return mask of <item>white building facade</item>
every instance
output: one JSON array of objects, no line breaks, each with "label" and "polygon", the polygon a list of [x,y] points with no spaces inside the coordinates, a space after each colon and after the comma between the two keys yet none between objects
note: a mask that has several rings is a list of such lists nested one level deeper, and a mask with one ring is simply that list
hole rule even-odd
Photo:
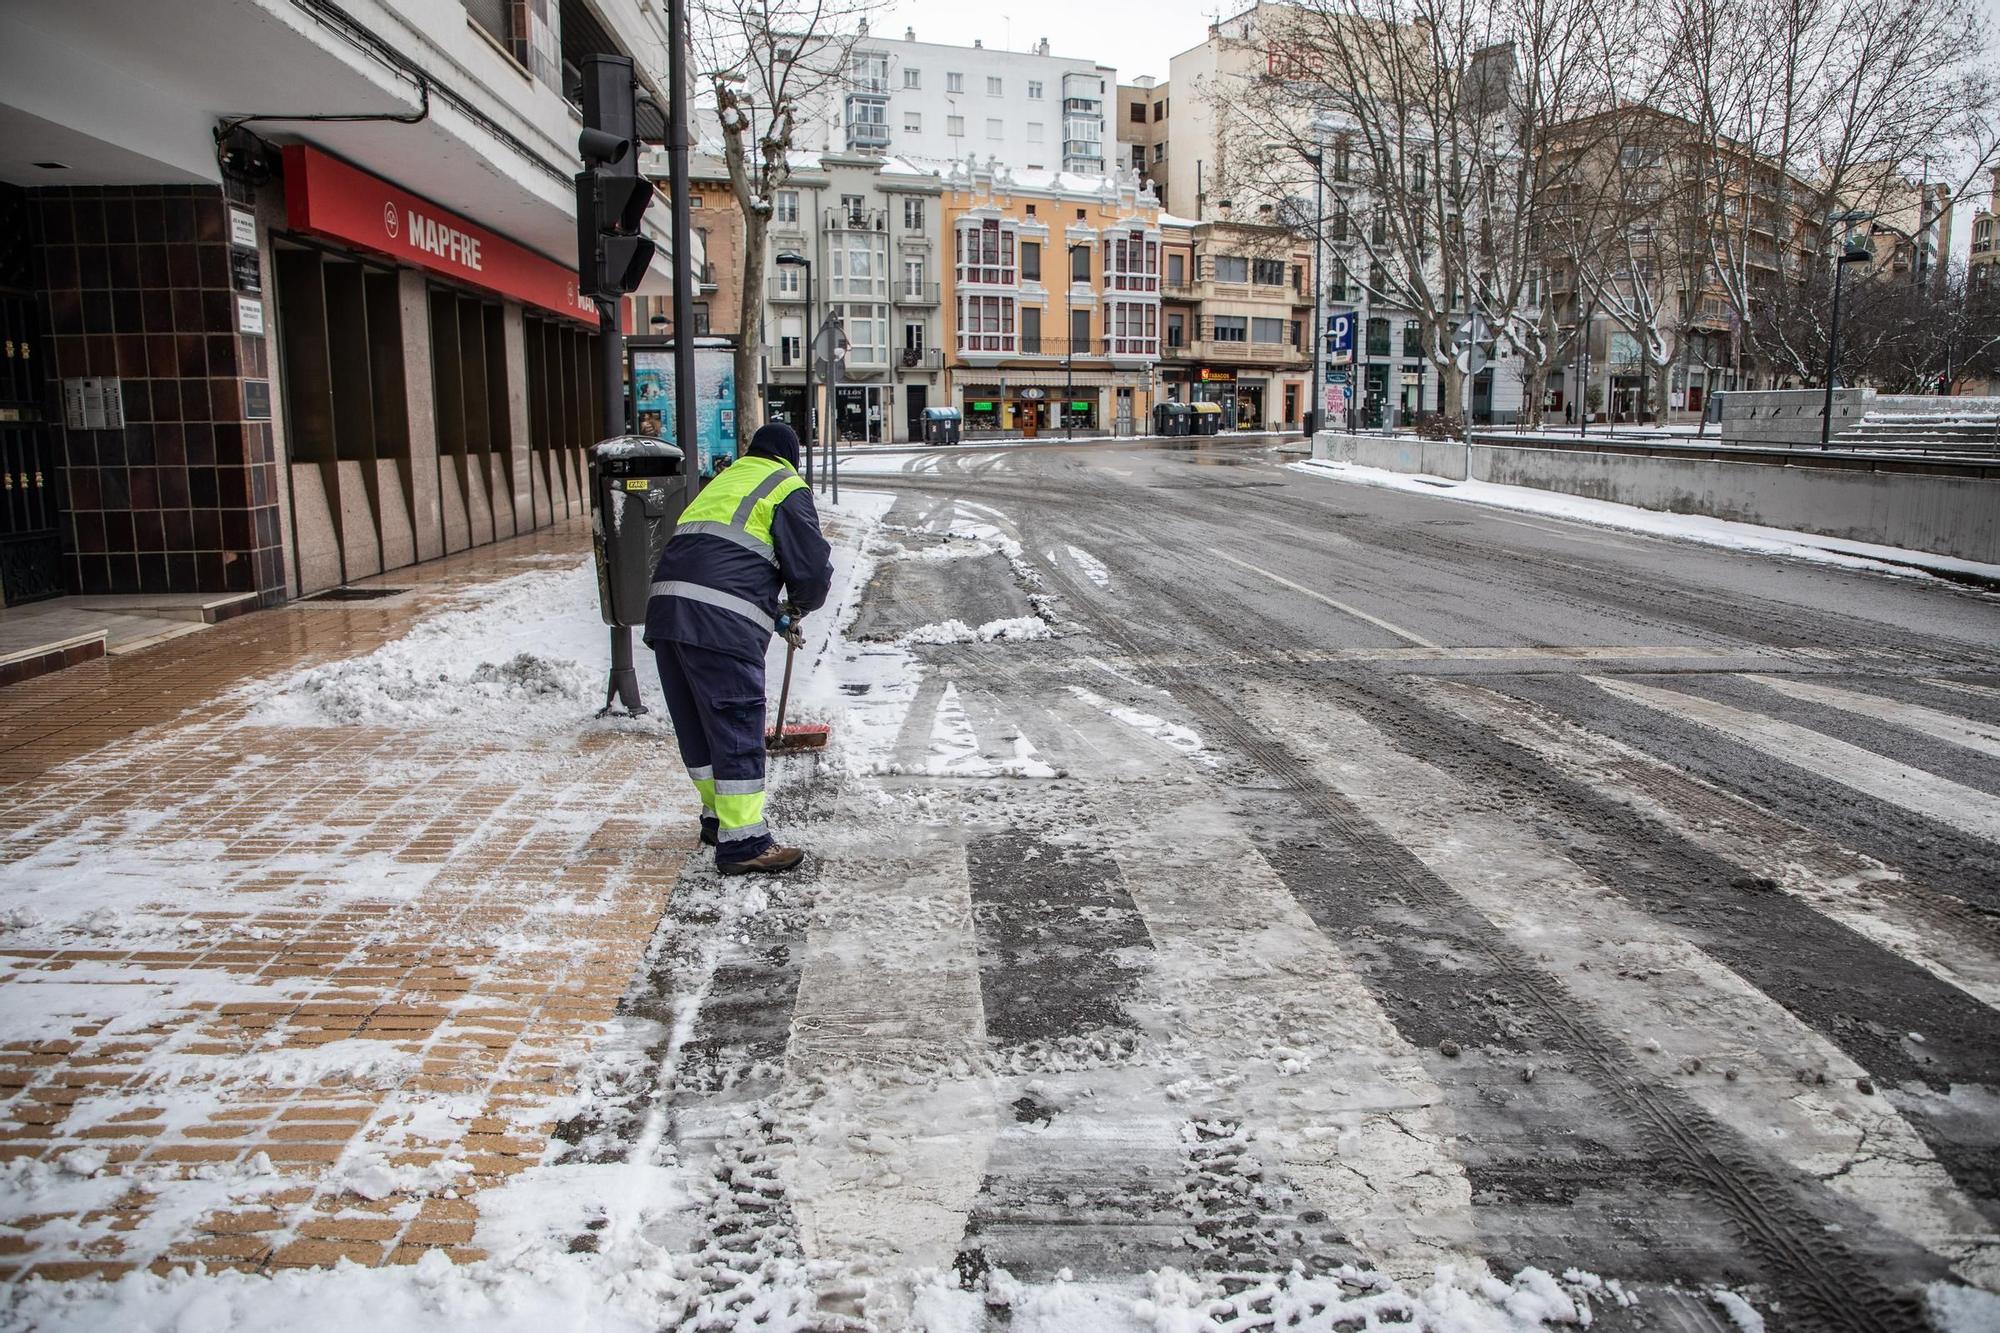
[{"label": "white building facade", "polygon": [[1117,101],[1116,70],[1089,59],[1053,55],[1045,38],[1028,51],[922,43],[908,30],[899,40],[864,33],[854,46],[843,85],[822,101],[802,128],[800,146],[821,151],[881,153],[924,164],[992,160],[1011,168],[1102,175],[1116,142],[1108,118]]},{"label": "white building facade", "polygon": [[802,264],[767,264],[766,328],[769,400],[773,414],[796,424],[805,420],[806,374],[812,328],[838,310],[850,346],[831,408],[843,440],[886,443],[920,438],[923,409],[945,404],[940,326],[940,179],[904,161],[865,154],[827,154],[813,167],[799,167],[773,192],[772,257],[789,253],[813,259],[810,275]]}]

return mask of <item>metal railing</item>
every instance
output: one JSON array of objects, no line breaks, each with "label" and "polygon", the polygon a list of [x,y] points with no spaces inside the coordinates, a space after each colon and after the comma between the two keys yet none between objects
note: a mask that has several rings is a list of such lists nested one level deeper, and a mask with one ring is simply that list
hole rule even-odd
[{"label": "metal railing", "polygon": [[826,211],[825,228],[832,231],[860,231],[887,232],[888,213],[886,209],[854,209],[834,208]]},{"label": "metal railing", "polygon": [[1087,339],[1072,340],[1011,333],[968,333],[960,331],[958,350],[960,357],[988,358],[1003,357],[1060,365],[1066,361],[1160,359],[1165,350],[1160,338],[1123,335],[1097,336]]},{"label": "metal railing", "polygon": [[898,281],[892,292],[892,303],[901,306],[934,306],[940,303],[940,284],[932,283]]}]

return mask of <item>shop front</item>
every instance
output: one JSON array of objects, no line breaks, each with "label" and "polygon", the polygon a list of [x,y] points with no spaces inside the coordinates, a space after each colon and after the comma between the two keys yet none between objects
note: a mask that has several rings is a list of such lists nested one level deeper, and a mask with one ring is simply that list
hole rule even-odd
[{"label": "shop front", "polygon": [[893,405],[893,386],[842,384],[837,389],[836,417],[841,442],[882,443],[889,439],[889,413]]},{"label": "shop front", "polygon": [[284,229],[273,235],[277,352],[295,586],[301,595],[506,537],[582,511],[586,505],[584,450],[601,433],[593,307],[577,295],[573,271],[403,189],[307,145],[285,149]]}]

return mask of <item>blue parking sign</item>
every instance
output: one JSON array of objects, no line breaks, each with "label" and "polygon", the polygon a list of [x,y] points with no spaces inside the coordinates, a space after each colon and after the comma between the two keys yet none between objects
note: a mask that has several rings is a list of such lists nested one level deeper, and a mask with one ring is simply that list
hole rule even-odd
[{"label": "blue parking sign", "polygon": [[1329,314],[1326,318],[1326,350],[1329,355],[1346,359],[1352,359],[1354,348],[1355,315],[1351,312]]}]

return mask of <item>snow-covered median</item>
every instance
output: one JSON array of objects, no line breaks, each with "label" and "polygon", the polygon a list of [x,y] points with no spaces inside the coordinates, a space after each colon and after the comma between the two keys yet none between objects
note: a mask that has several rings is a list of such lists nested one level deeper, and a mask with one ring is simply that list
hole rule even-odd
[{"label": "snow-covered median", "polygon": [[1604,527],[1679,539],[1757,554],[1785,556],[1906,577],[1937,573],[2000,581],[2000,566],[1940,555],[1702,516],[1651,510],[1629,505],[1530,488],[1396,472],[1337,461],[1307,460],[1286,464],[1291,470],[1309,475],[1444,498]]}]

